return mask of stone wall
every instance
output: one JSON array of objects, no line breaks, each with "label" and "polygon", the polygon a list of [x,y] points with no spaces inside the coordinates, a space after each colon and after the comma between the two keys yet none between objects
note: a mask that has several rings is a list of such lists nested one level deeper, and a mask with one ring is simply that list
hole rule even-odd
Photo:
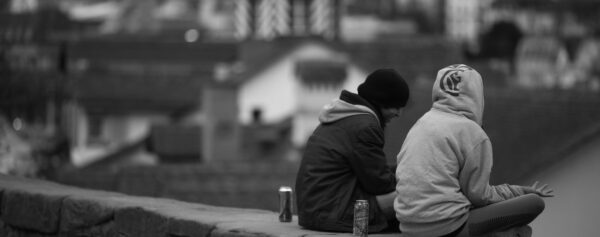
[{"label": "stone wall", "polygon": [[[312,231],[301,228],[297,223],[297,216],[293,217],[294,221],[289,223],[278,222],[278,213],[266,210],[231,208],[184,202],[166,199],[130,196],[117,193],[82,189],[45,181],[0,175],[0,236],[13,237],[261,237],[274,236],[297,237],[351,237],[352,233],[337,233]],[[531,229],[528,225],[485,236],[487,237],[512,236],[531,236]],[[397,233],[369,234],[373,237],[402,237]]]},{"label": "stone wall", "polygon": [[197,202],[212,205],[248,208],[256,208],[274,211],[278,210],[278,196],[277,191],[280,186],[294,186],[296,173],[298,169],[298,162],[248,161],[238,161],[234,162],[217,162],[205,164],[194,163],[190,164],[170,164],[154,166],[123,167],[119,169],[89,169],[66,171],[57,176],[57,182],[79,187],[112,191],[134,195],[169,198],[190,202]]},{"label": "stone wall", "polygon": [[303,230],[295,223],[279,223],[277,213],[271,211],[252,209],[229,208],[182,202],[173,200],[131,196],[117,193],[89,190],[67,186],[45,181],[0,175],[0,236],[23,237],[85,236],[106,237],[151,237],[156,236],[174,237],[261,236],[316,236],[333,234]]}]

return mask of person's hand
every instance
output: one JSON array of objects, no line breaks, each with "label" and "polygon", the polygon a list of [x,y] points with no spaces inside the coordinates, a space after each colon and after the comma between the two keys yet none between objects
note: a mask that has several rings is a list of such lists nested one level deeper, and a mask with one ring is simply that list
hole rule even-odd
[{"label": "person's hand", "polygon": [[538,185],[538,181],[537,181],[531,186],[524,186],[523,188],[526,194],[527,193],[533,193],[539,195],[537,196],[546,197],[553,197],[554,195],[554,190],[548,187],[548,184],[545,184],[541,186]]}]

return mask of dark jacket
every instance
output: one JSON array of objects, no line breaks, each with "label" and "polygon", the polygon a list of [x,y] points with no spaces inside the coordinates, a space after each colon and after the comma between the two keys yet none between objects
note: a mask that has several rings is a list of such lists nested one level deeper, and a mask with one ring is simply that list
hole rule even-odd
[{"label": "dark jacket", "polygon": [[369,232],[381,231],[387,227],[387,222],[378,206],[375,196],[389,193],[395,191],[395,175],[393,171],[387,164],[383,149],[384,143],[383,122],[379,110],[358,95],[343,90],[339,99],[326,106],[319,117],[321,123],[312,134],[307,142],[298,174],[296,180],[296,188],[299,225],[309,229],[331,231],[352,232],[353,222],[353,210],[355,201],[359,199],[365,199],[369,201]]}]

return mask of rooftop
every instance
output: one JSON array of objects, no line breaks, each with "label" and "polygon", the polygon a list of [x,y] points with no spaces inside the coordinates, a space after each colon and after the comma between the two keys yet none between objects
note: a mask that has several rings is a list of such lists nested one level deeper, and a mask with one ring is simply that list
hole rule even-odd
[{"label": "rooftop", "polygon": [[185,43],[163,42],[100,40],[87,40],[72,43],[68,45],[68,54],[73,73],[69,76],[74,80],[75,94],[91,113],[124,113],[128,111],[156,111],[173,113],[200,105],[201,92],[203,87],[214,80],[215,67],[221,64],[234,63],[238,58],[238,49],[236,45],[231,43]]}]

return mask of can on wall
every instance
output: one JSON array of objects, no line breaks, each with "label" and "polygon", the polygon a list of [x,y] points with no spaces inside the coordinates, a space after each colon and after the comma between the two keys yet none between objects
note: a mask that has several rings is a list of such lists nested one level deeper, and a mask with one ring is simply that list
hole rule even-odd
[{"label": "can on wall", "polygon": [[281,186],[279,189],[279,218],[280,222],[291,222],[292,220],[292,188],[288,186]]},{"label": "can on wall", "polygon": [[353,232],[353,236],[367,237],[368,236],[369,214],[369,204],[367,200],[358,200],[355,202],[354,209],[354,217]]}]

